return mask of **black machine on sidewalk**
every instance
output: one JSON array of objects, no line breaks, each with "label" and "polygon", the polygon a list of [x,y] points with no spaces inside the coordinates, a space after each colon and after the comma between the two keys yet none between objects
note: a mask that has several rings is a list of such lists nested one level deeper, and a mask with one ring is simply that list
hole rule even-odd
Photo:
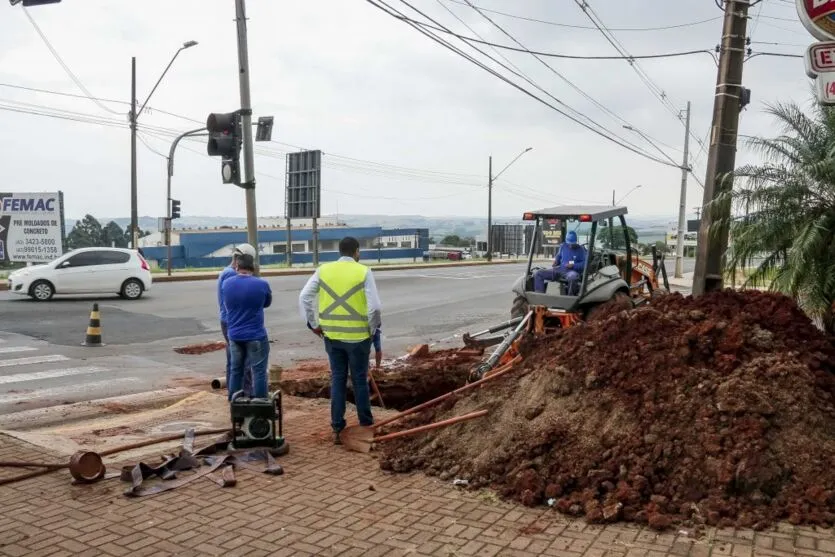
[{"label": "black machine on sidewalk", "polygon": [[229,449],[240,449],[258,447],[265,447],[273,450],[283,448],[285,441],[283,434],[283,419],[281,391],[276,391],[267,398],[246,398],[243,391],[239,391],[233,394],[230,405],[233,439]]}]

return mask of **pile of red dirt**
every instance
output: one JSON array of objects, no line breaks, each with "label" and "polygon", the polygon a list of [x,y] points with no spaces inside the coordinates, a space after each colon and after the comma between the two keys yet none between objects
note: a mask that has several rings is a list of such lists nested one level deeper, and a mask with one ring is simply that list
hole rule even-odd
[{"label": "pile of red dirt", "polygon": [[[431,351],[417,351],[413,354],[396,360],[384,362],[380,369],[371,369],[387,408],[406,409],[434,398],[464,385],[470,372],[479,362],[483,355],[483,350],[465,349]],[[330,398],[330,371],[327,362],[321,361],[318,365],[314,362],[303,362],[282,371],[279,385],[285,394],[296,396],[314,398]],[[348,401],[353,402],[353,390],[349,380],[348,387]]]},{"label": "pile of red dirt", "polygon": [[820,333],[788,297],[772,293],[723,291],[695,299],[673,294],[631,311],[618,311],[539,342],[519,369],[441,407],[424,412],[399,427],[413,426],[487,408],[488,416],[415,437],[381,444],[381,467],[400,472],[423,469],[444,479],[468,479],[472,487],[492,487],[504,496],[529,505],[547,504],[591,522],[634,521],[662,529],[675,522],[761,528],[780,519],[793,523],[831,524],[835,523],[835,354],[833,340]]}]

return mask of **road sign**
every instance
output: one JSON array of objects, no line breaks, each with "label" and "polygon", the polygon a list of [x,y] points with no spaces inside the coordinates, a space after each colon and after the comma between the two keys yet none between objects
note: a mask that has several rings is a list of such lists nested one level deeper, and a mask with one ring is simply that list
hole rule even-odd
[{"label": "road sign", "polygon": [[806,72],[808,76],[816,81],[816,93],[818,101],[822,104],[827,105],[831,105],[835,104],[835,41],[831,40],[814,43],[808,48],[805,58]]},{"label": "road sign", "polygon": [[286,216],[291,219],[304,218],[316,219],[320,217],[321,167],[321,150],[289,153],[287,157],[287,177],[285,197],[286,201]]},{"label": "road sign", "polygon": [[816,38],[822,41],[826,41],[835,39],[835,0],[796,0],[796,7],[801,22],[808,31]]},{"label": "road sign", "polygon": [[63,254],[63,206],[62,197],[59,192],[49,193],[0,193],[0,240],[4,245],[4,253],[0,261],[46,263],[51,261]]}]

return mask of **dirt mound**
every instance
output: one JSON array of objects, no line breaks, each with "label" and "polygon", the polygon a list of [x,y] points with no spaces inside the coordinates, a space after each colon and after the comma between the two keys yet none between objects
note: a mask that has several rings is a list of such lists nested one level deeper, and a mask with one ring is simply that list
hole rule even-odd
[{"label": "dirt mound", "polygon": [[[464,385],[471,369],[477,365],[483,354],[482,350],[463,349],[423,351],[395,360],[384,362],[379,370],[371,369],[387,408],[402,409],[409,408]],[[330,372],[327,362],[322,362],[317,365],[309,362],[303,362],[282,372],[279,384],[283,392],[289,395],[314,398],[330,398]],[[353,402],[353,390],[349,380],[348,387],[348,401]]]},{"label": "dirt mound", "polygon": [[835,353],[831,339],[822,335],[789,298],[771,293],[725,291],[694,299],[670,294],[636,310],[616,312],[539,343],[521,369],[468,396],[417,416],[407,426],[488,408],[488,416],[418,437],[382,444],[381,467],[399,472],[422,468],[445,479],[464,478],[474,487],[492,486],[503,495],[529,505],[547,503],[568,514],[585,516],[591,522],[629,520],[661,528],[678,521],[759,528],[782,518],[794,523],[832,524],[835,520],[835,374]]}]

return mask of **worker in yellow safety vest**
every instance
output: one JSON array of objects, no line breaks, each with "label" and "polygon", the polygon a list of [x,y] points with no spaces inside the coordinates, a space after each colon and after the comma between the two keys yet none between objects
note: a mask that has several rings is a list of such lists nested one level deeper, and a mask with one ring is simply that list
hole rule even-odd
[{"label": "worker in yellow safety vest", "polygon": [[369,268],[359,263],[360,252],[358,239],[349,236],[342,239],[339,245],[340,259],[320,266],[306,284],[299,297],[300,311],[308,326],[314,333],[323,338],[331,369],[331,423],[334,433],[334,443],[339,444],[339,433],[346,427],[345,414],[347,389],[347,377],[350,372],[359,422],[363,426],[373,425],[368,384],[369,357],[373,337],[381,322],[381,305],[372,272]]}]

